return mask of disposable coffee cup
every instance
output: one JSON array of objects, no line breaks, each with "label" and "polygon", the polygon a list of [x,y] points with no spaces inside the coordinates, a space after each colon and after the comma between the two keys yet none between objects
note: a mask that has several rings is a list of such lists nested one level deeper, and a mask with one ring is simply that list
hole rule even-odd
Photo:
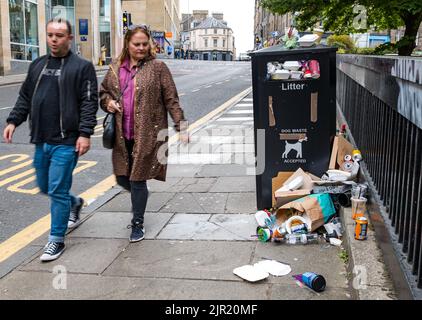
[{"label": "disposable coffee cup", "polygon": [[358,198],[365,197],[367,189],[367,186],[363,184],[357,184],[359,185],[355,185],[352,187],[352,191],[351,193],[353,198],[360,199]]},{"label": "disposable coffee cup", "polygon": [[366,211],[366,207],[367,199],[363,197],[357,198],[353,198],[352,196],[351,200],[352,210],[352,217],[354,220],[358,218],[359,217],[364,217],[365,211]]}]

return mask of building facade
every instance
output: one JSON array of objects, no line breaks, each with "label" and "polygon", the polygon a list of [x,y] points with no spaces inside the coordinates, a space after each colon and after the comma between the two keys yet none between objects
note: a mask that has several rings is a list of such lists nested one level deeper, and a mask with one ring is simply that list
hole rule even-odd
[{"label": "building facade", "polygon": [[121,16],[121,0],[1,0],[0,5],[0,75],[25,73],[31,61],[48,52],[46,41],[46,22],[53,18],[65,18],[71,23],[74,36],[72,43],[72,51],[97,65],[101,56],[101,46],[106,47],[106,56],[109,60],[120,52],[122,39]]},{"label": "building facade", "polygon": [[122,11],[127,12],[131,14],[131,19],[133,24],[145,24],[150,26],[155,41],[157,46],[157,53],[165,55],[169,57],[174,57],[174,48],[180,48],[180,0],[122,0]]},{"label": "building facade", "polygon": [[181,26],[181,44],[183,49],[184,55],[186,54],[189,59],[223,61],[230,61],[234,59],[236,55],[235,38],[232,30],[224,19],[224,13],[213,13],[210,17],[207,10],[194,10],[192,14],[183,14]]},{"label": "building facade", "polygon": [[267,42],[267,43],[283,35],[288,28],[294,24],[294,18],[293,14],[289,13],[284,15],[275,14],[266,9],[261,6],[261,0],[255,0],[254,30],[254,45],[255,49],[260,43],[262,45]]}]

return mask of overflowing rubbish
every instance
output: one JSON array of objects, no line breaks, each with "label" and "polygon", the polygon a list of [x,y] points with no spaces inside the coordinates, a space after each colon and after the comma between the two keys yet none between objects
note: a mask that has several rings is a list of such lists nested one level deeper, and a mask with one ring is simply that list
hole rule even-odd
[{"label": "overflowing rubbish", "polygon": [[315,34],[308,34],[299,38],[298,42],[301,47],[310,47],[314,45],[319,38],[319,36]]},{"label": "overflowing rubbish", "polygon": [[267,80],[286,80],[290,79],[297,80],[316,79],[320,78],[320,66],[318,60],[303,60],[299,61],[273,61],[267,63]]},{"label": "overflowing rubbish", "polygon": [[321,292],[325,290],[326,286],[326,282],[325,278],[321,275],[311,272],[306,272],[306,273],[295,275],[293,275],[293,278],[298,281],[304,284],[308,287],[317,292]]}]

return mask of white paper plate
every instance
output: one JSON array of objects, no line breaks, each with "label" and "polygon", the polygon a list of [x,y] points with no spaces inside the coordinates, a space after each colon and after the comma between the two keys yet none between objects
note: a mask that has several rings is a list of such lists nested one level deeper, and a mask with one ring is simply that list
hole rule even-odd
[{"label": "white paper plate", "polygon": [[290,273],[292,268],[288,265],[279,262],[274,260],[262,260],[254,264],[254,267],[262,270],[274,276],[284,276]]},{"label": "white paper plate", "polygon": [[254,282],[262,280],[268,277],[269,277],[269,273],[264,271],[260,268],[257,268],[251,265],[247,265],[233,269],[233,273],[241,278],[250,282]]}]

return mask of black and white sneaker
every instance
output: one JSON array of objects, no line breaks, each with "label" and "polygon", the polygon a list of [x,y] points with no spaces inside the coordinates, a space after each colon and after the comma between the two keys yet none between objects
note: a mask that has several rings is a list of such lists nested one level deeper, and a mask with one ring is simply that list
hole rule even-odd
[{"label": "black and white sneaker", "polygon": [[84,199],[80,198],[78,198],[78,203],[75,204],[71,209],[69,218],[68,223],[68,229],[71,229],[77,227],[80,223],[81,222],[80,217],[80,213],[84,204]]},{"label": "black and white sneaker", "polygon": [[142,224],[138,223],[134,223],[130,225],[129,224],[128,229],[132,227],[132,231],[129,240],[131,243],[140,241],[144,239],[145,233],[145,229]]},{"label": "black and white sneaker", "polygon": [[65,249],[65,244],[60,242],[48,242],[45,248],[43,255],[41,255],[40,260],[44,262],[51,261],[55,260],[56,259],[62,254]]}]

